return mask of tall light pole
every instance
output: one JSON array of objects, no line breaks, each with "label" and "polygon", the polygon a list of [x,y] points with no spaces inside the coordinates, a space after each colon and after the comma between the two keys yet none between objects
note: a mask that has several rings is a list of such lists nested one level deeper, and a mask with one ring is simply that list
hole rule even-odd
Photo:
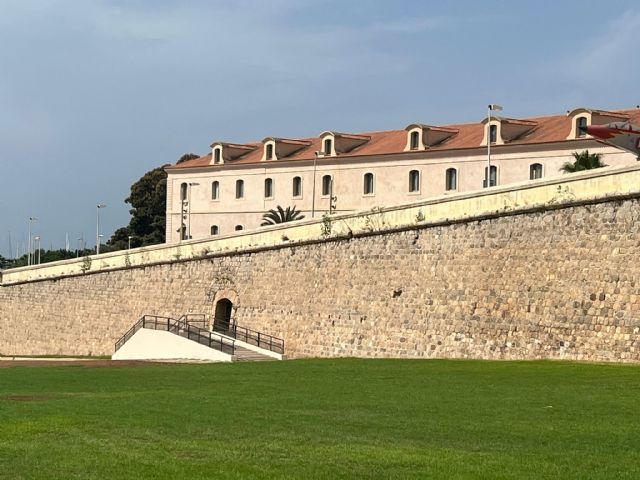
[{"label": "tall light pole", "polygon": [[314,154],[313,171],[313,175],[312,196],[312,218],[314,218],[315,214],[315,207],[316,185],[316,179],[317,159],[319,154],[320,153],[316,151]]},{"label": "tall light pole", "polygon": [[41,257],[40,252],[41,248],[40,247],[40,243],[41,237],[39,236],[35,236],[34,239],[35,249],[35,253],[38,255],[34,255],[34,261],[36,264],[40,264],[40,259]]},{"label": "tall light pole", "polygon": [[487,125],[487,163],[486,186],[487,188],[491,186],[491,122],[491,111],[502,111],[503,107],[499,105],[495,104],[488,104]]},{"label": "tall light pole", "polygon": [[187,209],[188,207],[188,212],[187,217],[188,215],[187,234],[187,240],[191,240],[191,191],[193,186],[198,186],[199,184],[200,183],[193,182],[189,182],[188,185],[189,188],[188,193],[188,198],[187,203],[188,201]]},{"label": "tall light pole", "polygon": [[28,240],[28,265],[32,265],[32,244],[31,231],[32,223],[38,220],[36,217],[29,217]]},{"label": "tall light pole", "polygon": [[96,217],[96,254],[100,254],[100,226],[99,228],[100,222],[100,209],[105,208],[106,208],[106,204],[97,204],[96,209],[97,214]]}]

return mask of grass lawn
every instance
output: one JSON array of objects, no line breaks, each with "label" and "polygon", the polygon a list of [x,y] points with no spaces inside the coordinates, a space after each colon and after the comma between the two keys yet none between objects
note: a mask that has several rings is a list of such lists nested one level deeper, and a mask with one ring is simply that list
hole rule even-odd
[{"label": "grass lawn", "polygon": [[0,368],[0,479],[71,479],[312,478],[573,479],[640,479],[640,366],[562,363],[337,359],[206,365],[160,365],[114,368],[67,366]]}]

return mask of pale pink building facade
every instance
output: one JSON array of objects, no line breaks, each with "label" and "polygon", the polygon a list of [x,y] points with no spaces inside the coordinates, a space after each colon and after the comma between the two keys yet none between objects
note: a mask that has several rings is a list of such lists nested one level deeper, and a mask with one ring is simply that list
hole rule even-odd
[{"label": "pale pink building facade", "polygon": [[477,123],[440,126],[412,124],[401,130],[349,134],[327,131],[314,138],[292,139],[269,137],[260,142],[241,144],[214,142],[208,154],[167,168],[167,243],[177,243],[189,237],[195,239],[232,233],[237,230],[260,228],[263,214],[272,208],[294,206],[308,218],[319,217],[328,212],[339,213],[407,203],[417,200],[485,188],[487,168],[489,164],[487,143],[490,139],[491,186],[559,176],[562,165],[573,160],[572,153],[587,150],[601,154],[605,164],[612,166],[635,163],[634,155],[602,144],[580,131],[579,127],[621,121],[640,122],[640,109],[609,111],[579,108],[565,114],[525,119],[514,119],[495,116]]}]

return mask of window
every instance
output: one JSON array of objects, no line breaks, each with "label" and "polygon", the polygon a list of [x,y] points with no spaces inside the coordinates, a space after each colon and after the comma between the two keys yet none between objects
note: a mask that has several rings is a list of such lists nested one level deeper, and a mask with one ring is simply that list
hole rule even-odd
[{"label": "window", "polygon": [[216,164],[221,163],[221,150],[220,148],[216,148],[215,150],[214,148],[214,163]]},{"label": "window", "polygon": [[457,188],[457,170],[454,168],[450,168],[446,170],[445,186],[446,190],[447,191],[456,190]]},{"label": "window", "polygon": [[266,160],[270,160],[273,159],[273,144],[267,144],[266,147]]},{"label": "window", "polygon": [[219,234],[219,227],[216,225],[212,225],[210,229],[210,233],[213,237],[214,236]]},{"label": "window", "polygon": [[302,182],[301,177],[297,176],[293,178],[292,191],[293,197],[301,197],[302,195]]},{"label": "window", "polygon": [[240,231],[244,229],[245,228],[241,225],[236,225],[235,227],[235,231]]},{"label": "window", "polygon": [[272,198],[273,196],[273,180],[270,178],[266,178],[264,182],[264,197],[267,198]]},{"label": "window", "polygon": [[213,183],[212,181],[211,196],[212,200],[218,200],[219,198],[219,183],[218,181],[214,181]]},{"label": "window", "polygon": [[497,141],[497,125],[490,125],[489,130],[489,140],[491,144],[495,144]]},{"label": "window", "polygon": [[530,165],[530,180],[532,180],[539,179],[543,177],[543,168],[542,164],[539,163],[535,163]]},{"label": "window", "polygon": [[419,192],[420,190],[420,174],[418,170],[411,170],[409,173],[409,192]]},{"label": "window", "polygon": [[244,197],[244,181],[242,180],[237,180],[236,183],[236,198],[239,199]]},{"label": "window", "polygon": [[371,173],[366,173],[364,176],[364,180],[363,191],[364,195],[372,195],[374,192],[374,175]]},{"label": "window", "polygon": [[185,201],[187,198],[187,190],[188,188],[187,183],[182,183],[180,187],[180,199],[181,201]]},{"label": "window", "polygon": [[[490,174],[490,182],[489,186],[496,186],[497,184],[497,167],[493,165],[489,168],[491,169]],[[486,188],[487,186],[487,167],[485,167],[485,174],[484,172],[485,177],[483,181],[483,187]]]},{"label": "window", "polygon": [[179,231],[181,240],[187,240],[187,229],[186,225],[182,225]]},{"label": "window", "polygon": [[576,119],[576,138],[582,138],[586,137],[587,118],[585,117],[580,117]]},{"label": "window", "polygon": [[328,196],[332,194],[332,179],[331,175],[326,175],[322,177],[322,195],[324,196]]},{"label": "window", "polygon": [[417,150],[419,147],[419,132],[415,131],[412,131],[410,137],[410,149],[413,150]]},{"label": "window", "polygon": [[328,138],[324,140],[324,148],[323,153],[326,155],[331,155],[332,153],[332,139]]}]

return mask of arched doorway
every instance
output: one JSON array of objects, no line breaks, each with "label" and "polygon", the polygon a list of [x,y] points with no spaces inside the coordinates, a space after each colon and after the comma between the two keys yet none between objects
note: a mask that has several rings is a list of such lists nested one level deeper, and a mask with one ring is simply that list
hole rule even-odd
[{"label": "arched doorway", "polygon": [[233,305],[231,301],[227,298],[223,298],[218,300],[216,304],[214,318],[213,327],[213,331],[221,332],[223,333],[228,331],[230,327]]}]

